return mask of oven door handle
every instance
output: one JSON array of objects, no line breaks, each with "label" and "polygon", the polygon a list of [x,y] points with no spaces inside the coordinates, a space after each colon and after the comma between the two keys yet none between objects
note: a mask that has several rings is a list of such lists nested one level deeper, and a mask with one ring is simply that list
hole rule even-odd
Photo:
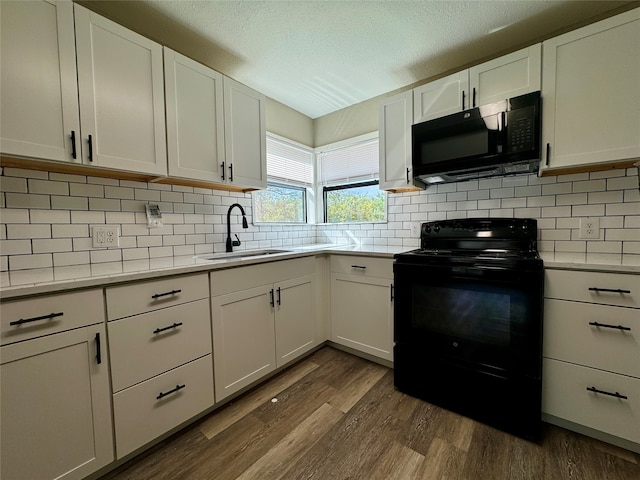
[{"label": "oven door handle", "polygon": [[502,266],[495,266],[477,265],[473,265],[473,268],[481,270],[496,271],[501,271],[506,270],[506,268]]}]

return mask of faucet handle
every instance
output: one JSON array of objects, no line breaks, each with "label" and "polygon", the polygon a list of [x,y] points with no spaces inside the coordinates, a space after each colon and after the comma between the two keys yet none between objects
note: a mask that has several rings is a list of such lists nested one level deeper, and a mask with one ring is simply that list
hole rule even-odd
[{"label": "faucet handle", "polygon": [[237,234],[235,234],[235,236],[237,240],[232,241],[232,246],[240,246],[241,244],[241,242]]}]

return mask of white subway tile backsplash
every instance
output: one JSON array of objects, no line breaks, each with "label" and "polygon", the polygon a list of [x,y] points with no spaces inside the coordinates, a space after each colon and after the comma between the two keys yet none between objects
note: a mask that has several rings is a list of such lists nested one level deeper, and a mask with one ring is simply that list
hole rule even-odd
[{"label": "white subway tile backsplash", "polygon": [[0,213],[0,220],[3,224],[26,223],[30,223],[30,210],[26,209],[14,209],[4,208]]},{"label": "white subway tile backsplash", "polygon": [[48,195],[40,195],[25,193],[12,193],[8,192],[4,194],[5,200],[5,208],[49,209],[51,207],[50,196]]},{"label": "white subway tile backsplash", "polygon": [[23,178],[11,177],[2,176],[0,179],[0,192],[27,193],[27,180]]},{"label": "white subway tile backsplash", "polygon": [[52,181],[46,180],[32,179],[28,179],[28,189],[29,193],[34,194],[63,195],[69,195],[69,184],[66,182]]},{"label": "white subway tile backsplash", "polygon": [[637,175],[635,176],[630,176],[610,178],[606,181],[607,186],[606,187],[607,190],[616,190],[637,189],[639,188]]},{"label": "white subway tile backsplash", "polygon": [[65,252],[72,251],[73,243],[71,239],[32,239],[32,247],[33,253],[42,253]]},{"label": "white subway tile backsplash", "polygon": [[89,210],[89,199],[85,197],[54,196],[51,196],[51,208],[55,210]]},{"label": "white subway tile backsplash", "polygon": [[8,224],[6,232],[7,239],[27,239],[38,238],[42,239],[51,238],[51,225],[41,224]]},{"label": "white subway tile backsplash", "polygon": [[30,255],[13,255],[9,257],[9,270],[23,270],[30,269],[45,268],[53,266],[52,258],[52,254],[34,254]]},{"label": "white subway tile backsplash", "polygon": [[54,266],[62,266],[81,265],[90,263],[90,255],[88,251],[81,252],[69,252],[53,253],[53,262]]},{"label": "white subway tile backsplash", "polygon": [[[135,262],[157,262],[172,255],[195,255],[224,251],[227,209],[233,202],[243,205],[251,223],[252,207],[250,194],[216,191],[207,189],[43,172],[33,172],[7,168],[0,180],[8,186],[0,190],[0,269],[21,279],[29,278],[24,272],[41,269],[50,257],[55,266],[69,271],[59,275],[70,275],[92,261],[92,272],[118,272]],[[557,177],[529,175],[477,180],[429,187],[426,191],[387,195],[387,223],[370,223],[318,225],[251,225],[246,231],[241,228],[239,210],[231,213],[232,233],[238,233],[245,248],[287,247],[318,242],[346,243],[359,242],[370,245],[392,245],[409,249],[418,247],[420,241],[410,235],[410,223],[456,218],[505,217],[538,218],[539,234],[538,248],[542,253],[551,252],[556,261],[640,264],[640,196],[638,188],[637,168]],[[120,226],[120,248],[93,249],[89,227],[106,223]],[[587,216],[600,219],[601,239],[587,241],[578,238],[579,218]],[[144,206],[148,203],[159,203],[165,225],[158,229],[147,229]],[[39,238],[48,229],[52,238]],[[15,255],[24,258],[12,260]]]},{"label": "white subway tile backsplash", "polygon": [[100,185],[88,184],[73,183],[69,183],[69,195],[74,196],[91,197],[104,198],[105,194],[104,186]]}]

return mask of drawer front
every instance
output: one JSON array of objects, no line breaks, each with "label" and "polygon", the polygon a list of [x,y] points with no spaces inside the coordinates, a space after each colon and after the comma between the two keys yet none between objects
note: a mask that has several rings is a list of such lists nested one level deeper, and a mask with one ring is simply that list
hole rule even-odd
[{"label": "drawer front", "polygon": [[112,320],[159,309],[208,297],[209,288],[207,273],[175,277],[164,279],[110,287],[106,289],[106,296],[108,320]]},{"label": "drawer front", "polygon": [[197,301],[107,323],[108,325],[113,391],[116,392],[207,354],[211,353],[211,324],[208,299]]},{"label": "drawer front", "polygon": [[370,277],[389,278],[393,278],[393,259],[373,257],[344,255],[331,255],[331,271],[334,273],[339,273],[355,275],[360,275]]},{"label": "drawer front", "polygon": [[[640,443],[640,380],[554,360],[545,359],[543,363],[543,396],[542,409],[544,413],[548,414],[638,443]],[[628,398],[624,399],[602,393],[596,393],[586,389],[591,388],[611,393],[617,392]]]},{"label": "drawer front", "polygon": [[555,359],[584,365],[640,378],[640,309],[607,306],[551,299],[545,299],[543,356]]},{"label": "drawer front", "polygon": [[242,267],[232,268],[224,270],[211,272],[211,296],[223,295],[262,286],[273,283],[313,274],[315,271],[315,257],[311,256],[302,258],[270,262]]},{"label": "drawer front", "polygon": [[60,332],[93,324],[104,322],[105,317],[102,290],[96,289],[92,290],[75,292],[4,302],[0,305],[0,320],[1,324],[0,337],[2,345]]},{"label": "drawer front", "polygon": [[640,308],[640,275],[616,273],[588,272],[546,269],[545,274],[545,297],[602,304]]},{"label": "drawer front", "polygon": [[117,458],[121,458],[129,453],[207,409],[214,404],[212,359],[210,354],[206,356],[128,389],[122,391],[114,395],[114,414]]}]

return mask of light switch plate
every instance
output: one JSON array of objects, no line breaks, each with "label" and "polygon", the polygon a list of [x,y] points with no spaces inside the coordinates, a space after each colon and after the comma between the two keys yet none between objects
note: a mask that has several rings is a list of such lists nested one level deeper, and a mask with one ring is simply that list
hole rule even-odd
[{"label": "light switch plate", "polygon": [[600,237],[599,218],[580,218],[579,235],[579,239],[599,239]]},{"label": "light switch plate", "polygon": [[94,248],[98,248],[119,247],[119,228],[116,226],[103,225],[105,226],[92,226],[92,244]]}]

